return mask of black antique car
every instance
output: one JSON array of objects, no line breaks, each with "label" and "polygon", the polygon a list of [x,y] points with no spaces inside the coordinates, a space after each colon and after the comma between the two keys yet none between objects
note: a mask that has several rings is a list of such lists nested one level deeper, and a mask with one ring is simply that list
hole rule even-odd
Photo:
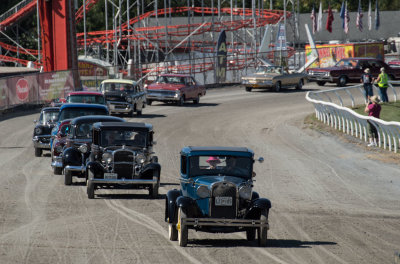
[{"label": "black antique car", "polygon": [[112,122],[102,122],[93,124],[91,152],[87,166],[87,193],[89,199],[93,199],[96,189],[106,188],[115,189],[119,188],[130,189],[148,189],[151,197],[155,199],[158,195],[158,191],[160,183],[160,172],[161,168],[157,156],[153,156],[153,146],[155,143],[153,140],[153,128],[151,124],[126,122],[122,123]]},{"label": "black antique car", "polygon": [[72,185],[73,176],[82,178],[86,178],[86,161],[90,153],[90,149],[92,141],[92,124],[99,122],[124,122],[126,121],[122,118],[110,116],[95,115],[93,116],[85,116],[74,118],[69,125],[69,132],[66,138],[66,141],[64,149],[62,153],[62,166],[64,169],[65,185]]},{"label": "black antique car", "polygon": [[[188,239],[188,229],[214,233],[246,232],[247,240],[251,241],[255,239],[257,233],[259,246],[266,246],[267,240],[267,232],[269,228],[268,217],[271,202],[265,198],[259,198],[259,194],[253,191],[253,178],[256,174],[253,172],[254,154],[252,150],[242,147],[186,147],[181,150],[180,184],[181,190],[169,190],[166,196],[165,215],[165,220],[169,225],[169,240],[174,241],[178,240],[180,246],[186,246]],[[262,163],[263,158],[257,160]]]},{"label": "black antique car", "polygon": [[41,110],[39,120],[34,120],[35,126],[32,139],[34,146],[35,152],[35,156],[39,158],[42,154],[43,150],[50,150],[50,145],[51,131],[55,125],[56,120],[57,122],[59,111],[59,107],[46,107]]}]

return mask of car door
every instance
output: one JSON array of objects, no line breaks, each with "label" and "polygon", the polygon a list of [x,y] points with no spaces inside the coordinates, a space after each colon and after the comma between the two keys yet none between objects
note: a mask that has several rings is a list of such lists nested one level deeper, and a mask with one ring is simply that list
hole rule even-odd
[{"label": "car door", "polygon": [[380,67],[381,69],[379,61],[375,60],[373,60],[369,62],[370,66],[371,66],[370,69],[371,75],[374,77],[372,78],[377,78],[380,73]]}]

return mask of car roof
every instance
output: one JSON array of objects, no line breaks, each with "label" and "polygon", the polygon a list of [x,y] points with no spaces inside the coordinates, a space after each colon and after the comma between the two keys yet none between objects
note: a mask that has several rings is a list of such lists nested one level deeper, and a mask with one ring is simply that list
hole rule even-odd
[{"label": "car roof", "polygon": [[61,111],[66,108],[84,108],[101,109],[105,109],[108,113],[108,108],[104,105],[98,104],[94,104],[76,103],[67,103],[69,104],[64,104],[60,107],[60,111]]},{"label": "car roof", "polygon": [[252,156],[254,153],[251,149],[244,147],[234,147],[214,146],[188,146],[183,148],[182,148],[181,152],[183,153],[187,153],[198,152],[200,155],[202,151],[210,155],[213,151],[214,153],[212,154],[216,154],[216,152],[221,152],[221,156],[222,155],[226,154],[223,152],[233,152],[250,153]]},{"label": "car roof", "polygon": [[103,81],[102,80],[101,84],[106,83],[115,83],[130,84],[136,85],[137,83],[136,81],[125,79],[107,79]]},{"label": "car roof", "polygon": [[126,122],[120,123],[122,122],[97,122],[99,123],[95,123],[93,126],[98,129],[101,128],[137,128],[149,130],[152,130],[152,125],[147,123]]},{"label": "car roof", "polygon": [[84,123],[95,122],[95,123],[100,122],[124,122],[126,121],[122,118],[112,116],[100,115],[89,115],[87,116],[83,116],[74,118],[71,122],[72,126],[73,125]]},{"label": "car roof", "polygon": [[60,110],[60,107],[45,107],[40,110],[42,111],[52,111],[56,112]]},{"label": "car roof", "polygon": [[75,92],[71,92],[67,95],[71,96],[69,95],[97,95],[102,96],[104,95],[100,92],[94,91],[73,91]]}]

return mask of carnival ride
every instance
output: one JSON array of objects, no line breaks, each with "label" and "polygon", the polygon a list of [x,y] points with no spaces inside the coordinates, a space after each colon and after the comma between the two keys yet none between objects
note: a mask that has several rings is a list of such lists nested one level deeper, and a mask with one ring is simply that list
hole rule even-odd
[{"label": "carnival ride", "polygon": [[[230,41],[227,42],[229,61],[227,70],[239,70],[251,63],[257,63],[257,49],[262,41],[257,39],[257,30],[260,36],[265,25],[276,24],[284,18],[284,11],[250,8],[218,8],[185,6],[181,7],[163,8],[150,11],[115,25],[112,30],[95,31],[84,33],[77,33],[76,37],[78,50],[85,50],[85,55],[88,47],[99,47],[107,53],[107,61],[110,53],[114,65],[123,64],[121,68],[126,68],[126,64],[131,57],[143,75],[152,72],[172,71],[197,73],[212,70],[214,63],[212,59],[202,61],[194,60],[194,62],[178,65],[163,64],[167,56],[176,52],[185,53],[198,52],[209,55],[215,53],[216,42],[213,36],[224,30],[230,33]],[[16,12],[0,16],[0,31],[4,31],[36,10],[37,0],[23,0]],[[41,66],[40,54],[37,50],[27,49],[0,42],[0,47],[8,52],[28,55],[34,59],[35,66]],[[151,67],[142,62],[141,53],[150,52],[163,55],[164,60],[151,58]],[[188,24],[173,25],[170,20],[171,16],[188,13]],[[7,55],[1,55],[0,60],[11,61],[25,65],[30,61]],[[83,4],[76,12],[75,16],[76,22],[82,21],[84,14]],[[97,4],[98,0],[86,0],[86,7],[85,12],[89,12],[92,7]],[[158,20],[162,15],[166,18],[161,26]],[[294,53],[293,49],[288,49],[287,56],[289,57]],[[274,52],[263,55],[273,59]],[[192,23],[195,17],[200,22]],[[286,17],[291,16],[288,11]],[[154,63],[158,64],[154,70]],[[215,16],[219,18],[214,22]]]}]

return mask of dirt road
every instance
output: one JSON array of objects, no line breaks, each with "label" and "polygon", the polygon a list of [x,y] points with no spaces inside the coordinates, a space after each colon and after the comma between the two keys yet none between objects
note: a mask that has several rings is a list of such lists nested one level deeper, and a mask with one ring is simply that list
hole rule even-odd
[{"label": "dirt road", "polygon": [[[198,105],[187,104],[181,107],[156,103],[144,109],[142,118],[130,118],[129,121],[145,121],[154,125],[157,143],[155,150],[162,166],[160,198],[151,200],[145,191],[100,191],[94,200],[87,200],[84,182],[64,187],[63,177],[52,174],[49,155],[35,159],[31,138],[33,129],[32,119],[37,119],[38,114],[25,115],[0,121],[0,263],[367,263],[393,263],[394,253],[400,250],[400,181],[398,165],[371,159],[367,148],[346,143],[333,136],[305,128],[303,122],[304,117],[313,112],[313,107],[304,99],[306,91],[289,90],[281,93],[265,92],[247,92],[237,87],[209,90]],[[265,159],[264,163],[255,165],[256,176],[255,190],[272,201],[268,247],[259,249],[256,242],[247,242],[244,233],[228,234],[212,234],[190,231],[188,248],[180,248],[177,243],[167,240],[167,226],[164,221],[164,195],[169,189],[178,188],[179,150],[188,145],[248,146]],[[309,83],[304,89],[317,89]]]}]

